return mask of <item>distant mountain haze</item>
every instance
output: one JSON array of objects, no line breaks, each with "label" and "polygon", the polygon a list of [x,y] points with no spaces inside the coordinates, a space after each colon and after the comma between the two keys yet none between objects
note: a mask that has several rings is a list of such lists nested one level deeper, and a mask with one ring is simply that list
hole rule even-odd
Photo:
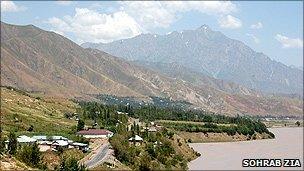
[{"label": "distant mountain haze", "polygon": [[[40,91],[51,96],[59,96],[67,98],[81,97],[87,99],[97,94],[107,94],[125,97],[133,97],[139,100],[149,101],[151,96],[163,97],[175,100],[181,100],[191,103],[193,107],[230,115],[242,114],[259,115],[277,115],[302,116],[302,102],[299,98],[278,96],[266,96],[260,93],[236,84],[212,78],[208,76],[201,76],[199,71],[193,71],[181,72],[180,76],[174,75],[177,72],[184,70],[180,64],[175,64],[181,68],[174,67],[166,72],[152,67],[145,67],[148,65],[135,64],[96,49],[86,49],[82,47],[62,36],[53,32],[45,31],[32,25],[22,26],[11,25],[1,22],[1,86],[11,86],[29,91]],[[189,79],[189,73],[193,78]]]},{"label": "distant mountain haze", "polygon": [[211,77],[205,74],[202,74],[198,72],[194,71],[179,64],[175,63],[165,63],[157,62],[137,61],[132,61],[138,65],[140,65],[155,71],[166,75],[167,76],[174,78],[180,79],[184,81],[189,82],[195,85],[200,86],[206,86],[213,87],[217,89],[222,91],[227,92],[234,94],[251,95],[256,94],[254,95],[262,94],[260,93],[235,83],[217,79]]},{"label": "distant mountain haze", "polygon": [[296,68],[287,66],[279,62],[272,60],[264,54],[256,52],[240,41],[229,38],[220,32],[211,30],[206,24],[195,30],[186,30],[179,32],[175,31],[166,35],[148,34],[142,34],[133,38],[120,40],[105,44],[103,43],[85,43],[81,45],[84,47],[96,48],[116,56],[124,58],[128,60],[135,60],[152,62],[171,63],[177,63],[196,72],[206,74],[214,78],[230,81],[250,88],[269,93],[283,93],[287,94],[291,93],[295,94],[302,95],[303,91],[303,71]]}]

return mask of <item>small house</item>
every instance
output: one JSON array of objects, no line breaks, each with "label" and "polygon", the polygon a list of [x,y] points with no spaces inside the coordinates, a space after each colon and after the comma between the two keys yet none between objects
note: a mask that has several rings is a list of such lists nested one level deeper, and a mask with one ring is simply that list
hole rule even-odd
[{"label": "small house", "polygon": [[76,134],[84,137],[88,139],[99,138],[109,138],[113,136],[113,132],[110,131],[105,129],[90,129],[86,130],[82,130],[76,133]]},{"label": "small house", "polygon": [[68,141],[68,138],[61,136],[51,136],[51,138],[53,141],[57,140],[61,140]]},{"label": "small house", "polygon": [[37,140],[38,141],[47,141],[47,136],[41,135],[37,135],[39,136],[33,136],[32,138]]},{"label": "small house", "polygon": [[121,115],[125,114],[128,115],[128,113],[127,112],[123,112],[117,111],[117,114]]},{"label": "small house", "polygon": [[[19,145],[24,145],[36,143],[36,140],[32,138],[25,135],[22,135],[17,137],[17,141]],[[9,140],[7,140],[3,143],[5,143],[5,148],[8,149],[8,146]]]},{"label": "small house", "polygon": [[69,145],[67,141],[65,140],[57,140],[52,143],[52,148],[56,149],[57,150],[59,149],[57,148],[61,148],[60,147],[64,149],[68,148]]},{"label": "small house", "polygon": [[133,137],[129,138],[129,142],[131,143],[135,143],[135,146],[138,146],[142,144],[143,140],[143,138],[139,137],[141,136],[136,135]]},{"label": "small house", "polygon": [[88,144],[81,143],[75,142],[73,144],[74,148],[76,148],[83,151],[83,152],[87,152],[89,149]]},{"label": "small house", "polygon": [[25,144],[31,144],[36,142],[37,140],[32,138],[25,135],[22,135],[18,137],[17,138],[18,143]]},{"label": "small house", "polygon": [[151,132],[157,132],[157,131],[156,127],[152,126],[150,127],[149,127],[148,131]]},{"label": "small house", "polygon": [[162,145],[162,142],[158,141],[155,141],[153,147],[154,145],[154,149],[156,146]]}]

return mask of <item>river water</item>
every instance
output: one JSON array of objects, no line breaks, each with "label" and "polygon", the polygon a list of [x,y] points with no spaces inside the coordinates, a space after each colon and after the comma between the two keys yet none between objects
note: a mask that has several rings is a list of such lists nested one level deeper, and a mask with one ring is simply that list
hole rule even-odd
[{"label": "river water", "polygon": [[[232,142],[208,143],[190,143],[189,145],[195,150],[202,154],[200,157],[192,161],[188,164],[189,170],[251,170],[249,169],[256,170],[303,170],[303,127],[298,128],[273,128],[268,130],[274,133],[276,137],[275,139],[257,140],[252,141]],[[273,158],[278,159],[300,159],[301,167],[293,168],[282,167],[276,168],[264,168],[266,167],[254,168],[242,167],[242,160],[246,158],[271,159]]]}]

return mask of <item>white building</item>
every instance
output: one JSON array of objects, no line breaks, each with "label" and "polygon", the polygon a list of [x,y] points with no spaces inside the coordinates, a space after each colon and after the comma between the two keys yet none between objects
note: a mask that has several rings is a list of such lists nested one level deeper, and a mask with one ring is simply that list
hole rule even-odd
[{"label": "white building", "polygon": [[88,144],[81,143],[75,142],[73,144],[74,148],[78,148],[80,150],[85,151],[85,152],[89,150]]},{"label": "white building", "polygon": [[32,138],[25,135],[22,135],[18,137],[17,138],[18,143],[34,143],[38,140]]},{"label": "white building", "polygon": [[[17,137],[17,141],[19,145],[30,144],[36,143],[37,142],[36,139],[34,139],[25,135],[20,135],[22,136]],[[5,147],[7,150],[8,146],[9,140],[6,140],[5,143]]]},{"label": "white building", "polygon": [[157,132],[157,131],[156,127],[152,126],[153,127],[149,127],[148,130],[150,132]]},{"label": "white building", "polygon": [[39,136],[33,136],[32,138],[37,140],[38,141],[46,141],[47,140],[47,136],[41,135],[37,135]]},{"label": "white building", "polygon": [[[57,150],[59,146],[65,149],[70,148],[77,148],[80,150],[84,151],[88,151],[89,149],[88,144],[74,142],[71,140],[62,136],[52,136],[48,138],[47,136],[43,135],[33,136],[32,138],[25,135],[20,135],[22,136],[17,137],[17,140],[18,144],[22,145],[25,144],[32,144],[36,143],[38,145],[39,151],[44,152],[50,150]],[[7,139],[5,142],[5,147],[8,148],[8,145],[9,141]]]},{"label": "white building", "polygon": [[142,145],[140,144],[143,142],[143,138],[139,137],[141,136],[136,135],[133,137],[129,138],[129,140],[130,144],[135,143],[136,146]]},{"label": "white building", "polygon": [[99,138],[109,138],[113,136],[113,132],[110,131],[105,129],[91,129],[87,130],[82,130],[76,133],[78,135],[80,135],[88,139]]},{"label": "white building", "polygon": [[54,140],[63,140],[68,141],[68,138],[61,136],[51,136],[51,139]]}]

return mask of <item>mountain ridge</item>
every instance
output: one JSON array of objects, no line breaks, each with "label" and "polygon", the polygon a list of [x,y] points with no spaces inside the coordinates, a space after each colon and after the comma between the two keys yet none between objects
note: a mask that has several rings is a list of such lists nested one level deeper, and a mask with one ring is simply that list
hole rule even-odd
[{"label": "mountain ridge", "polygon": [[269,114],[278,115],[292,115],[299,116],[301,113],[301,101],[289,97],[281,98],[272,98],[260,96],[254,93],[248,95],[240,94],[231,94],[207,85],[201,86],[195,85],[189,82],[173,78],[160,73],[134,64],[118,57],[113,56],[105,52],[94,49],[85,49],[63,36],[32,26],[27,27],[23,26],[9,25],[1,22],[1,82],[3,86],[11,86],[29,91],[38,91],[43,92],[51,96],[59,96],[67,98],[76,98],[74,97],[89,98],[96,94],[107,94],[125,97],[134,97],[140,100],[149,100],[151,96],[169,98],[173,100],[182,100],[191,103],[193,107],[218,112],[220,104],[222,112],[231,115],[235,115],[239,113],[246,113],[254,115],[265,115]]},{"label": "mountain ridge", "polygon": [[134,61],[135,64],[141,65],[145,67],[155,71],[166,75],[167,76],[177,79],[186,80],[186,81],[198,86],[207,86],[214,87],[224,92],[233,93],[231,94],[256,95],[262,95],[260,92],[246,88],[246,87],[236,84],[235,83],[222,80],[219,80],[204,74],[199,73],[176,63],[164,63],[158,62],[156,63],[144,61]]},{"label": "mountain ridge", "polygon": [[282,63],[276,61],[270,58],[261,52],[256,52],[248,46],[239,40],[231,39],[220,32],[211,30],[208,25],[204,25],[194,30],[184,30],[180,32],[174,31],[165,35],[142,34],[131,38],[119,40],[109,43],[85,43],[80,46],[87,47],[96,48],[131,61],[138,60],[144,60],[150,62],[159,62],[168,63],[177,62],[183,66],[213,77],[237,83],[249,88],[259,90],[268,93],[294,93],[302,95],[303,91],[303,72],[299,69],[290,67]]}]

